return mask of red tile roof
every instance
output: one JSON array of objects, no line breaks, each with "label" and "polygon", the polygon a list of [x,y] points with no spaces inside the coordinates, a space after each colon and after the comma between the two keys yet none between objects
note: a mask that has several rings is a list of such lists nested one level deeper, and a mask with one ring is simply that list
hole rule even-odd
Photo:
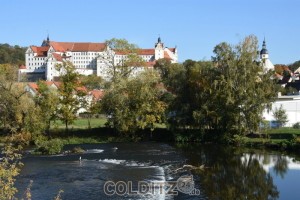
[{"label": "red tile roof", "polygon": [[44,81],[44,83],[48,86],[56,85],[54,86],[58,87],[57,86],[53,81]]},{"label": "red tile roof", "polygon": [[[155,55],[155,49],[138,49],[137,52],[138,55]],[[129,53],[129,51],[123,50],[114,50],[117,55],[125,55]]]},{"label": "red tile roof", "polygon": [[87,92],[88,91],[86,87],[84,86],[79,86],[81,87],[77,87],[76,90],[78,91]]},{"label": "red tile roof", "polygon": [[92,90],[91,93],[93,96],[95,100],[99,100],[103,98],[104,94],[104,91],[102,90]]},{"label": "red tile roof", "polygon": [[62,56],[61,55],[56,53],[52,53],[53,57],[58,61],[62,61]]},{"label": "red tile roof", "polygon": [[21,65],[20,64],[19,69],[27,69],[27,67],[23,65]]},{"label": "red tile roof", "polygon": [[49,45],[53,47],[55,51],[62,52],[68,51],[77,52],[82,52],[91,51],[95,52],[102,51],[106,48],[106,44],[104,43],[92,43],[86,42],[88,43],[70,42],[60,42],[50,41]]},{"label": "red tile roof", "polygon": [[55,81],[53,81],[54,85],[56,85],[57,89],[58,88],[61,86],[61,82]]},{"label": "red tile roof", "polygon": [[[44,82],[47,86],[51,86],[53,84],[58,88],[63,84],[60,82],[48,81],[44,81]],[[28,82],[28,86],[33,89],[33,90],[38,91],[38,87],[37,83],[33,82],[30,82],[29,84]],[[87,88],[85,86],[81,86],[76,88],[78,90],[76,91],[88,92]]]},{"label": "red tile roof", "polygon": [[168,48],[171,52],[175,53],[176,48]]},{"label": "red tile roof", "polygon": [[115,54],[118,55],[127,55],[129,52],[130,51],[122,50],[114,50]]},{"label": "red tile roof", "polygon": [[46,57],[47,55],[47,53],[49,49],[48,45],[47,47],[43,47],[31,46],[32,51],[35,53],[37,53],[36,57],[37,56],[40,57]]},{"label": "red tile roof", "polygon": [[155,49],[139,49],[138,52],[139,55],[155,55]]},{"label": "red tile roof", "polygon": [[36,83],[32,82],[31,82],[27,84],[29,85],[28,86],[33,89],[33,90],[38,91],[38,85]]}]

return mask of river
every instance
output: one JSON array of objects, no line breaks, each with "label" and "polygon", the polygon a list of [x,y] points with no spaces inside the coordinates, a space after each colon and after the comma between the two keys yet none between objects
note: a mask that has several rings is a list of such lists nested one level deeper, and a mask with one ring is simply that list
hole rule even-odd
[{"label": "river", "polygon": [[[123,199],[244,199],[299,199],[300,167],[299,157],[275,151],[227,147],[216,145],[198,145],[194,144],[184,145],[147,142],[143,143],[125,143],[91,144],[79,145],[85,152],[81,154],[75,154],[48,156],[39,156],[26,154],[23,159],[24,166],[20,174],[17,178],[18,198],[24,197],[24,192],[32,179],[31,191],[33,200],[52,200],[57,194],[59,190],[63,190],[62,199],[72,200]],[[78,145],[70,145],[64,150],[69,150]]]}]

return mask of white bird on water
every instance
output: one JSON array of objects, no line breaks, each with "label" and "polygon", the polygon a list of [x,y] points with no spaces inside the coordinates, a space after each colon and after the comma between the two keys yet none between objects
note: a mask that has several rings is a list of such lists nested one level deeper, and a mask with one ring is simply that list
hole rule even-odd
[{"label": "white bird on water", "polygon": [[116,147],[111,148],[114,150],[115,150],[119,149]]},{"label": "white bird on water", "polygon": [[81,155],[79,158],[79,162],[81,162]]}]

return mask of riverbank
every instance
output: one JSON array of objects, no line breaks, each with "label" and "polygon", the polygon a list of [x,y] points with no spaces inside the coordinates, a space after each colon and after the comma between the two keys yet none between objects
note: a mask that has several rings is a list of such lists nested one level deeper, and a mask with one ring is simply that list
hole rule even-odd
[{"label": "riverbank", "polygon": [[[182,132],[178,132],[174,133],[167,129],[165,125],[157,124],[155,129],[152,131],[148,129],[142,130],[133,135],[118,134],[111,128],[105,127],[105,123],[108,121],[103,116],[102,118],[84,119],[77,119],[71,126],[67,134],[65,131],[63,122],[57,121],[51,125],[51,138],[49,141],[47,138],[43,137],[36,142],[37,148],[37,153],[42,154],[55,154],[60,152],[65,145],[74,144],[95,144],[99,143],[122,142],[154,141],[163,142],[188,143],[211,143],[215,142],[214,137],[219,135],[214,133],[202,135],[196,130],[186,130]],[[286,150],[299,151],[300,147],[300,130],[292,128],[279,128],[273,129],[264,130],[264,134],[250,134],[246,136],[235,136],[230,143],[237,146],[243,146],[267,148],[282,150]],[[4,143],[4,136],[0,136],[0,145]]]},{"label": "riverbank", "polygon": [[244,137],[244,141],[243,141],[245,146],[258,147],[263,147],[275,149],[286,150],[294,151],[300,153],[300,131],[297,129],[293,129],[282,128],[278,129],[274,129],[269,131],[265,134],[255,134],[249,135],[246,137]]}]

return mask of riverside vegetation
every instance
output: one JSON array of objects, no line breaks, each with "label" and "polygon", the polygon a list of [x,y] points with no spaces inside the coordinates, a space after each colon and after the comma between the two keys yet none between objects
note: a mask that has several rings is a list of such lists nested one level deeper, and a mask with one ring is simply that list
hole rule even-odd
[{"label": "riverside vegetation", "polygon": [[[83,77],[76,73],[73,66],[70,62],[64,62],[57,68],[63,68],[67,73],[61,75],[61,86],[56,90],[52,90],[42,81],[38,82],[38,95],[32,96],[24,90],[24,83],[16,83],[17,77],[17,68],[10,64],[0,64],[0,127],[3,141],[18,145],[35,144],[37,153],[50,154],[60,153],[64,144],[105,142],[118,141],[136,141],[148,139],[183,142],[211,142],[241,145],[245,144],[252,145],[261,144],[271,146],[279,145],[284,148],[298,146],[299,142],[296,134],[277,143],[275,135],[267,129],[262,130],[260,126],[262,121],[261,114],[265,108],[269,108],[279,89],[271,77],[273,72],[264,72],[258,60],[258,44],[256,36],[250,35],[235,46],[224,42],[217,45],[213,50],[214,55],[210,61],[199,61],[187,60],[182,63],[172,63],[166,59],[159,59],[154,66],[155,70],[148,70],[135,77],[130,76],[131,71],[137,66],[145,65],[144,61],[135,53],[138,47],[122,39],[112,39],[106,42],[111,48],[126,52],[129,56],[126,61],[115,65],[113,61],[113,55],[106,55],[110,66],[111,80],[106,82],[100,77],[91,76]],[[20,159],[15,153],[20,151],[11,151],[4,156],[12,161],[1,160],[0,173],[6,174],[7,178],[1,178],[1,188],[8,188],[2,196],[11,199],[16,192],[13,186],[14,178],[18,174],[19,164],[14,163]],[[87,93],[82,89],[83,85],[88,89],[101,88],[105,90],[105,94],[102,100],[88,104],[85,97]],[[73,124],[84,119],[78,119],[77,111],[81,108],[85,108],[88,122],[87,129],[80,129],[82,125],[69,129]],[[95,117],[100,115],[106,115],[105,119]],[[95,122],[100,124],[91,126]]]}]

